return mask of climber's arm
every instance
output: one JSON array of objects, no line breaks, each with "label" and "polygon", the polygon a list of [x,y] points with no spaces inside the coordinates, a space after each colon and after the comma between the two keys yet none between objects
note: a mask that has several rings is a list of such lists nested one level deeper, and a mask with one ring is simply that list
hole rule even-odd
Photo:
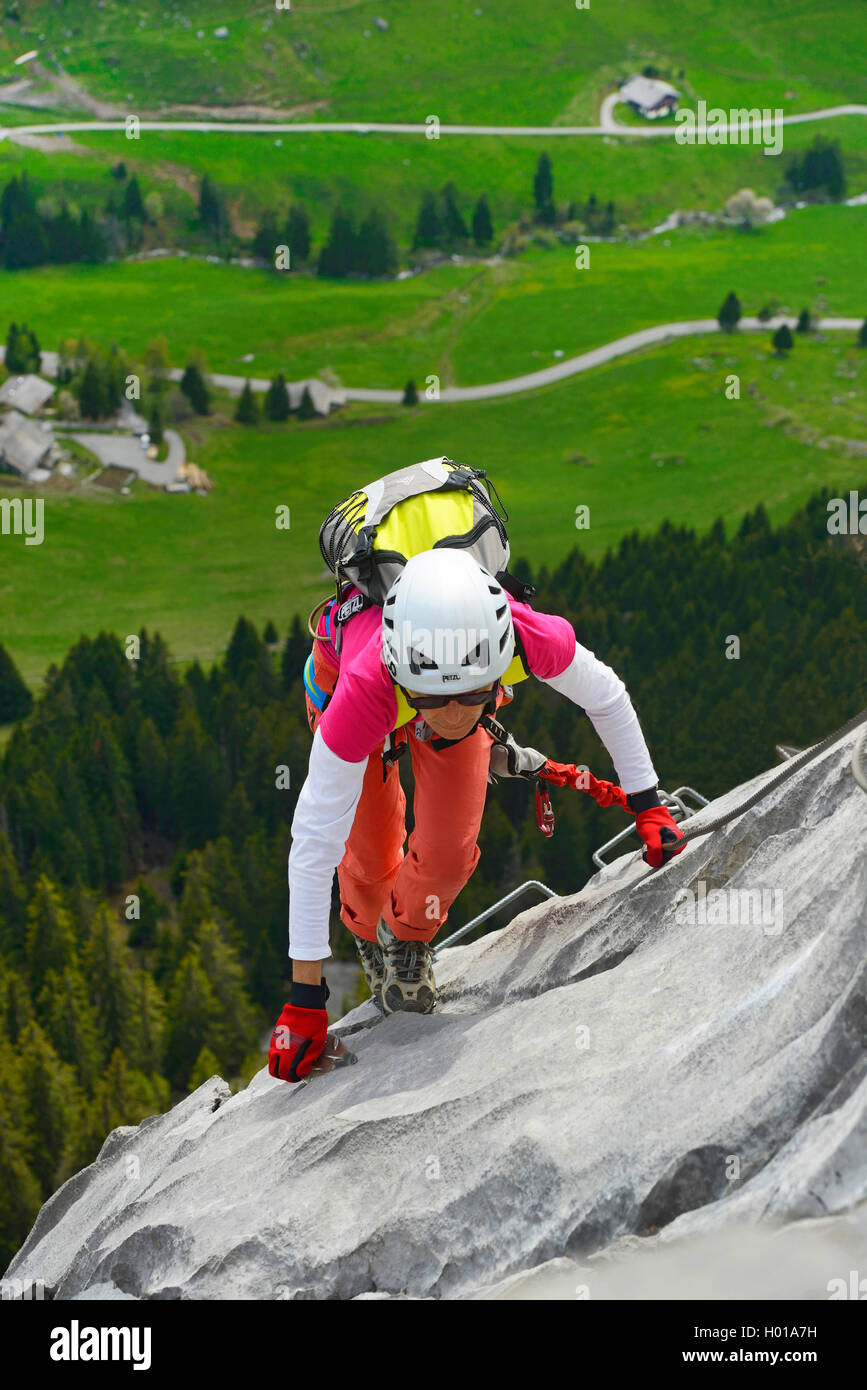
[{"label": "climber's arm", "polygon": [[[543,678],[546,683],[584,709],[611,757],[626,794],[648,792],[656,788],[658,780],[646,742],[629,695],[621,678],[590,651],[576,641],[572,661],[558,676]],[[652,804],[659,805],[656,798]]]},{"label": "climber's arm", "polygon": [[311,750],[308,774],[298,799],[292,823],[292,842],[288,863],[289,891],[289,954],[293,961],[293,975],[300,983],[319,984],[321,961],[330,956],[329,923],[333,874],[343,855],[361,794],[367,759],[350,763],[333,753],[317,727]]}]

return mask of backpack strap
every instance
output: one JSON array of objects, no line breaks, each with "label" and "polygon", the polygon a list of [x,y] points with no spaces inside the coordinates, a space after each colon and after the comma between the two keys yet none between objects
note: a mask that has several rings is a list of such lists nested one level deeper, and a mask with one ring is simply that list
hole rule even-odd
[{"label": "backpack strap", "polygon": [[362,592],[358,592],[349,598],[339,598],[334,601],[335,606],[330,610],[334,634],[333,643],[335,651],[339,656],[341,648],[344,624],[358,613],[372,606],[377,606],[370,597]]},{"label": "backpack strap", "polygon": [[507,570],[501,570],[494,576],[502,587],[518,601],[529,603],[535,595],[536,591],[535,586],[525,583],[518,579]]}]

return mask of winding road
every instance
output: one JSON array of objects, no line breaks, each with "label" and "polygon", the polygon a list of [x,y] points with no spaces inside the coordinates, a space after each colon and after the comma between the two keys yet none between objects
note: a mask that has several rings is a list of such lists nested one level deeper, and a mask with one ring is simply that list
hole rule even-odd
[{"label": "winding road", "polygon": [[[594,368],[638,350],[678,338],[722,332],[717,319],[699,319],[660,324],[631,333],[598,347],[527,374],[477,386],[441,388],[436,400],[427,400],[422,391],[419,396],[419,404],[457,403],[508,396],[550,385]],[[388,404],[401,403],[404,391],[381,388],[341,387],[347,400]],[[248,380],[253,391],[268,390],[270,379],[212,372],[211,378],[215,387],[238,396]],[[793,331],[797,323],[797,316],[780,315],[765,322],[750,316],[739,319],[737,331],[772,333],[785,322]],[[826,317],[814,321],[813,330],[823,332],[858,332],[864,319],[852,317]],[[42,350],[42,369],[53,376],[57,369],[57,353]],[[183,374],[181,368],[171,368],[167,374],[176,382]],[[165,469],[166,463],[155,465],[151,463],[151,469]],[[142,464],[151,461],[140,460],[138,471],[144,475]],[[0,346],[0,361],[5,353]]]},{"label": "winding road", "polygon": [[[442,388],[436,401],[428,401],[419,387],[419,404],[455,403],[481,400],[512,395],[546,386],[581,373],[645,347],[682,337],[722,332],[716,319],[702,319],[661,324],[632,333],[601,346],[527,374],[477,386]],[[402,402],[403,391],[373,388],[341,387],[347,400],[392,404]],[[782,315],[765,322],[753,317],[743,317],[738,324],[738,330],[761,331],[769,335],[785,322],[794,330],[798,317]],[[860,318],[827,317],[814,322],[816,331],[840,331],[857,332],[864,320]],[[237,395],[243,388],[246,378],[214,373],[214,384]],[[252,390],[265,391],[270,384],[267,379],[251,379]]]},{"label": "winding road", "polygon": [[[294,135],[324,133],[393,134],[419,134],[434,138],[446,135],[537,137],[602,136],[618,135],[642,138],[673,136],[680,127],[674,124],[618,125],[612,112],[619,99],[619,93],[611,93],[602,102],[599,126],[519,126],[451,124],[437,123],[435,137],[428,123],[390,122],[291,122],[185,121],[138,118],[132,111],[127,117],[113,120],[61,120],[49,123],[0,127],[0,140],[22,137],[93,131],[126,131],[126,120],[135,118],[139,132],[154,131],[272,135]],[[867,104],[844,104],[815,111],[781,116],[781,124],[798,124],[849,115],[867,116]],[[729,122],[712,128],[716,132],[729,131]],[[742,131],[736,120],[731,126],[736,136]],[[695,125],[695,133],[700,134],[707,127]]]}]

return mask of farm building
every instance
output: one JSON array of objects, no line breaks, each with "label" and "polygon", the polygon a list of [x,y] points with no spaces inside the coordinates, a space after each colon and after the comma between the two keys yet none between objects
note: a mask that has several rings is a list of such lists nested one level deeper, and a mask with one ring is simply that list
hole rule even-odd
[{"label": "farm building", "polygon": [[680,93],[673,87],[664,81],[640,75],[633,75],[621,87],[619,93],[620,99],[646,118],[651,119],[666,115],[676,109]]},{"label": "farm building", "polygon": [[35,415],[54,394],[55,388],[53,384],[34,374],[10,376],[0,388],[0,405],[11,406],[27,415]]},{"label": "farm building", "polygon": [[51,434],[16,410],[12,410],[0,417],[0,468],[16,473],[33,481],[42,481],[59,457],[59,451]]}]

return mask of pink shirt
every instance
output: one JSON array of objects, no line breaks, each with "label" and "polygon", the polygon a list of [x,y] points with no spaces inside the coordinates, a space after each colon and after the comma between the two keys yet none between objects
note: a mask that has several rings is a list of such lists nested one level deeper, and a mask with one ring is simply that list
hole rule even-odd
[{"label": "pink shirt", "polygon": [[[367,757],[383,740],[394,725],[397,715],[397,698],[394,684],[381,659],[382,608],[373,606],[352,617],[344,627],[340,657],[336,658],[331,644],[325,645],[329,658],[339,660],[340,675],[334,694],[318,725],[327,747],[344,761],[357,762]],[[564,618],[538,612],[507,594],[514,626],[521,639],[530,673],[540,678],[550,679],[563,673],[576,655],[576,638],[572,625]],[[318,631],[325,633],[325,624],[321,619]]]}]

